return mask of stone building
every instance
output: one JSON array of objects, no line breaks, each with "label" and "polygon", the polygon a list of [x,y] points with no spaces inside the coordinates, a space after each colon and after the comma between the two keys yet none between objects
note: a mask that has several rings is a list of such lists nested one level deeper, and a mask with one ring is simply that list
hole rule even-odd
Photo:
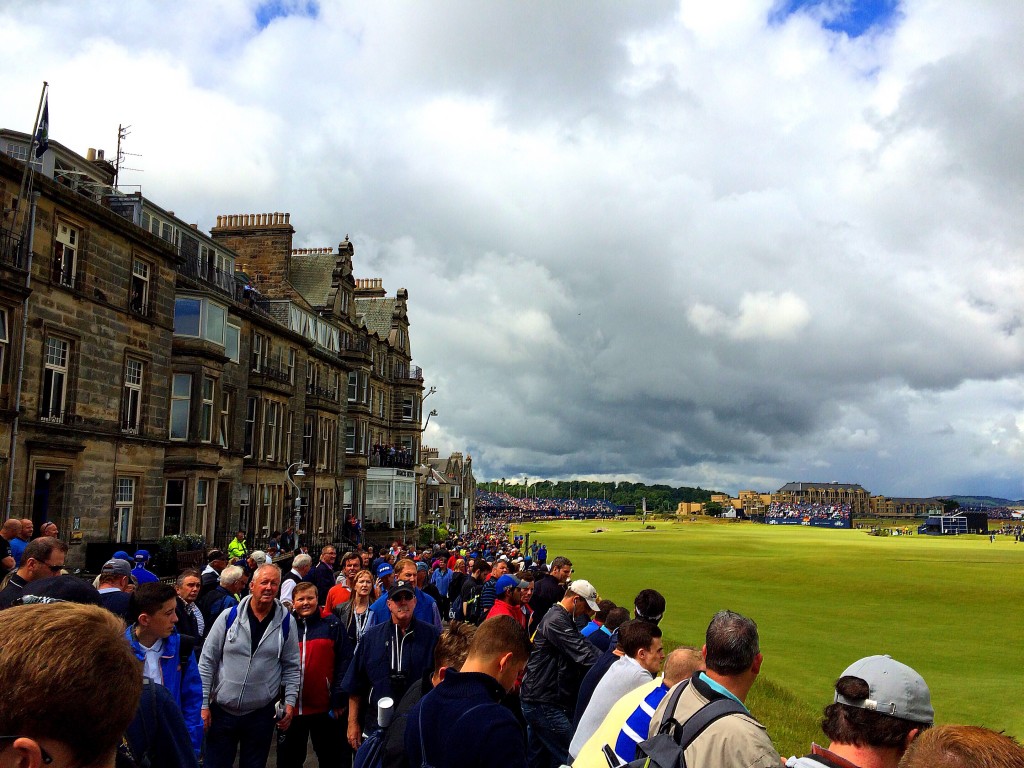
[{"label": "stone building", "polygon": [[870,512],[870,494],[861,485],[835,482],[818,483],[812,482],[789,482],[771,495],[771,501],[783,504],[803,504],[848,505],[852,516],[867,516]]},{"label": "stone building", "polygon": [[[156,537],[159,531],[163,500],[163,464],[166,451],[176,254],[171,244],[124,219],[103,203],[114,169],[103,160],[86,160],[53,140],[33,181],[37,197],[29,210],[13,211],[25,164],[6,155],[24,156],[29,143],[28,135],[0,131],[0,199],[3,211],[0,259],[0,488],[6,516],[32,518],[38,528],[45,520],[57,523],[62,536],[73,543]],[[31,218],[26,237],[22,226],[25,213]]]},{"label": "stone building", "polygon": [[[29,135],[0,130],[0,197],[4,214],[0,231],[0,493],[7,515],[57,523],[63,537],[74,543],[148,542],[168,534],[195,534],[222,546],[239,526],[257,543],[288,524],[298,503],[306,541],[336,541],[348,532],[346,519],[386,530],[415,529],[423,373],[412,363],[406,290],[388,297],[379,278],[355,279],[352,264],[354,250],[347,237],[336,248],[293,249],[291,217],[286,213],[220,216],[209,236],[141,195],[116,190],[113,167],[95,152],[84,158],[55,141],[33,168],[37,199],[31,211],[13,211],[30,145]],[[73,548],[69,561],[81,565],[85,553]]]},{"label": "stone building", "polygon": [[445,526],[451,532],[468,533],[475,523],[476,481],[472,470],[472,458],[456,451],[445,457],[440,457],[438,449],[423,446],[422,451],[424,468],[428,471],[422,477],[421,496],[423,500],[419,514],[421,521]]},{"label": "stone building", "polygon": [[420,416],[423,386],[422,370],[412,364],[406,289],[399,289],[394,297],[388,297],[379,278],[356,279],[353,270],[354,249],[347,237],[336,248],[292,249],[294,230],[286,213],[220,216],[210,236],[237,253],[240,267],[282,322],[293,329],[315,329],[316,343],[306,367],[307,400],[303,416],[303,458],[311,465],[303,484],[303,497],[313,499],[314,531],[328,533],[349,520],[359,521],[365,530],[413,530],[416,526],[416,489],[414,468],[419,459]]},{"label": "stone building", "polygon": [[942,514],[944,509],[942,500],[934,497],[929,498],[888,497],[879,495],[880,496],[872,496],[870,500],[872,515],[878,517],[924,517],[930,514]]}]

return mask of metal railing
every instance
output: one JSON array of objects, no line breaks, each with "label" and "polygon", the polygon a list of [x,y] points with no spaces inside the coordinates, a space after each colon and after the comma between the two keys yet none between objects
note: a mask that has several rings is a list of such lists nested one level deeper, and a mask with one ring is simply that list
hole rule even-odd
[{"label": "metal railing", "polygon": [[20,235],[8,229],[0,229],[0,263],[14,268],[21,269],[25,263],[24,252],[22,245],[22,239]]}]

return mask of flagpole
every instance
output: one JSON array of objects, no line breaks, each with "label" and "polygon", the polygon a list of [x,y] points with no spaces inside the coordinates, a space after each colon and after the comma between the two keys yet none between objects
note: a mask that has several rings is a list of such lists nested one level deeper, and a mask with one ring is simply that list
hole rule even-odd
[{"label": "flagpole", "polygon": [[15,214],[15,231],[17,231],[17,218],[21,213],[21,208],[20,201],[27,198],[27,185],[30,180],[29,174],[36,141],[36,134],[38,130],[44,103],[47,97],[48,85],[48,81],[43,81],[43,85],[38,105],[35,119],[30,136],[30,140],[25,161],[25,166],[19,190],[18,202],[16,203]]},{"label": "flagpole", "polygon": [[5,505],[5,518],[10,519],[12,510],[15,472],[20,421],[20,411],[24,380],[25,360],[25,353],[28,331],[28,321],[29,299],[31,290],[34,223],[36,207],[32,199],[33,177],[29,174],[39,123],[47,96],[48,83],[44,81],[36,116],[31,135],[18,199],[15,204],[14,225],[17,232],[17,218],[22,212],[21,200],[25,199],[28,203],[24,219],[24,226],[18,246],[26,256],[24,267],[26,273],[25,280],[25,293],[22,306],[20,352],[18,358],[18,370],[16,390],[13,399],[15,414],[11,425],[10,440],[8,450],[8,472]]}]

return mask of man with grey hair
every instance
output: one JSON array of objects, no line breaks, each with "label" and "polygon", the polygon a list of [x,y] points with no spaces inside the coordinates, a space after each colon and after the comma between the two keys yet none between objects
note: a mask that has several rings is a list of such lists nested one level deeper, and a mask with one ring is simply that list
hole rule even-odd
[{"label": "man with grey hair", "polygon": [[281,584],[280,599],[283,605],[290,610],[292,609],[292,596],[295,586],[299,582],[304,581],[306,576],[312,568],[312,559],[310,555],[306,554],[301,554],[294,557],[292,567],[288,574],[284,576]]},{"label": "man with grey hair", "polygon": [[777,768],[780,764],[780,758],[764,726],[755,719],[745,707],[744,702],[761,669],[762,661],[756,622],[727,609],[715,614],[708,627],[702,652],[706,669],[675,687],[661,702],[651,720],[649,736],[658,734],[667,710],[676,723],[673,729],[686,729],[687,721],[696,717],[704,717],[714,710],[716,717],[683,747],[686,765],[713,765],[717,768]]},{"label": "man with grey hair", "polygon": [[199,607],[203,614],[205,626],[209,628],[217,618],[225,609],[237,606],[240,596],[244,591],[249,581],[242,566],[232,565],[224,568],[220,573],[218,587],[199,600]]},{"label": "man with grey hair", "polygon": [[283,709],[277,716],[277,728],[282,731],[288,729],[293,716],[299,688],[300,676],[298,636],[289,613],[276,598],[280,587],[280,568],[268,563],[258,568],[253,576],[250,592],[237,606],[222,612],[212,624],[198,664],[203,687],[202,717],[207,730],[205,765],[209,768],[231,768],[240,746],[239,768],[263,768],[266,764],[274,731],[275,702],[283,686]]}]

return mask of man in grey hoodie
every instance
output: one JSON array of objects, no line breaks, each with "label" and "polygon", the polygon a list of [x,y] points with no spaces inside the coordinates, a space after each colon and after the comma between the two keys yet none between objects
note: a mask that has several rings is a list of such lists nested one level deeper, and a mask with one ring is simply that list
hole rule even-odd
[{"label": "man in grey hoodie", "polygon": [[[287,730],[292,718],[300,681],[298,640],[288,611],[276,600],[281,578],[280,568],[272,564],[264,564],[257,569],[252,579],[250,595],[242,599],[237,607],[221,612],[209,630],[199,664],[203,687],[202,717],[207,731],[205,764],[207,768],[232,768],[240,743],[239,768],[264,768],[269,754],[276,718],[278,730]],[[285,691],[281,709],[276,713],[275,700],[282,685]]]}]

